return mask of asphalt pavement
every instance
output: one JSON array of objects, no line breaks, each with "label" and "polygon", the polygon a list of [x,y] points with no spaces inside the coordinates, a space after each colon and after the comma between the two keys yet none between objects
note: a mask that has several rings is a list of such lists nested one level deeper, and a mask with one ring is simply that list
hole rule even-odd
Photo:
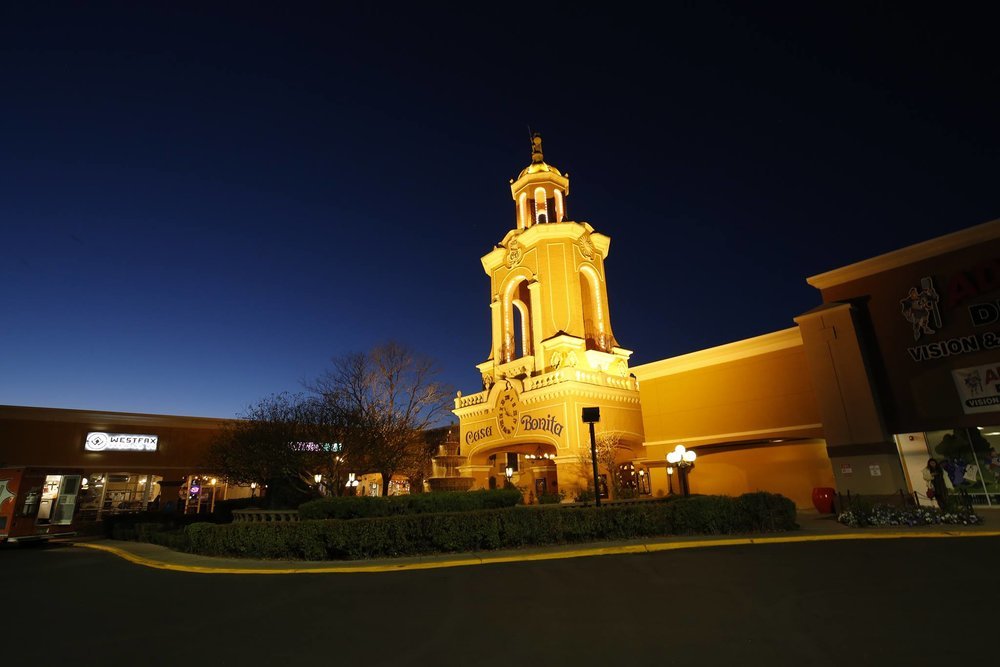
[{"label": "asphalt pavement", "polygon": [[106,553],[65,545],[2,551],[3,588],[13,625],[3,656],[14,664],[70,661],[87,665],[268,665],[273,663],[351,665],[616,665],[639,664],[702,665],[917,665],[991,662],[1000,583],[994,575],[1000,537],[978,537],[859,540],[760,544],[394,572],[299,576],[205,575],[143,567]]},{"label": "asphalt pavement", "polygon": [[615,665],[659,663],[674,665],[916,665],[964,661],[991,664],[1000,581],[996,576],[1000,538],[982,533],[968,537],[760,543],[663,551],[391,572],[312,574],[305,576],[206,575],[144,567],[110,554],[67,544],[0,550],[0,580],[13,632],[3,651],[4,661],[117,665],[265,665],[274,663],[352,665],[508,665],[514,662],[547,665]]}]

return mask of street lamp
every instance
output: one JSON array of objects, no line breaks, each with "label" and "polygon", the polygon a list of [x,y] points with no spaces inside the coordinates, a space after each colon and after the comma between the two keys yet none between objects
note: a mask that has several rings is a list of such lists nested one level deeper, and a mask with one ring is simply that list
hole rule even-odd
[{"label": "street lamp", "polygon": [[685,497],[690,496],[687,476],[691,468],[693,468],[696,457],[696,453],[692,450],[688,450],[682,445],[677,445],[674,451],[668,453],[666,457],[668,464],[668,477],[671,473],[671,466],[676,466],[679,470],[680,483],[682,495]]},{"label": "street lamp", "polygon": [[356,473],[350,472],[348,480],[345,486],[349,489],[351,489],[353,493],[356,493],[356,489],[360,483],[356,478]]},{"label": "street lamp", "polygon": [[673,483],[672,482],[675,470],[674,466],[668,465],[666,469],[668,476],[669,495],[674,495]]},{"label": "street lamp", "polygon": [[514,469],[510,466],[505,467],[505,475],[507,487],[512,486],[512,480]]},{"label": "street lamp", "polygon": [[596,445],[596,439],[594,423],[600,422],[600,411],[599,407],[583,407],[581,419],[584,423],[588,423],[590,435],[593,472],[593,484],[595,499],[595,506],[600,508],[600,495],[599,478]]}]

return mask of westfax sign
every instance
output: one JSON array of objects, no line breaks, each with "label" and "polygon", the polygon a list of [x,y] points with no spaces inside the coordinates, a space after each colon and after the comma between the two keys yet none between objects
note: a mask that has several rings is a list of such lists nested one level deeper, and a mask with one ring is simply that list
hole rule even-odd
[{"label": "westfax sign", "polygon": [[116,451],[140,451],[145,452],[156,451],[158,447],[158,435],[93,432],[89,432],[86,437],[84,450],[93,452]]}]

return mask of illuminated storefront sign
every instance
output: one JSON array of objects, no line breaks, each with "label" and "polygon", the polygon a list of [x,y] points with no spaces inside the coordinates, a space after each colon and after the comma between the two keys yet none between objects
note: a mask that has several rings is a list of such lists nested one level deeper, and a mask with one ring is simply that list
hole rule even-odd
[{"label": "illuminated storefront sign", "polygon": [[341,452],[343,448],[343,444],[338,442],[332,443],[300,442],[291,443],[293,449],[299,451],[314,452],[337,453]]},{"label": "illuminated storefront sign", "polygon": [[96,432],[91,432],[86,435],[85,450],[94,452],[111,451],[156,451],[158,446],[158,436],[143,434],[131,434]]},{"label": "illuminated storefront sign", "polygon": [[952,371],[953,376],[962,404],[965,414],[1000,411],[1000,366],[994,364],[982,366],[959,369]]}]

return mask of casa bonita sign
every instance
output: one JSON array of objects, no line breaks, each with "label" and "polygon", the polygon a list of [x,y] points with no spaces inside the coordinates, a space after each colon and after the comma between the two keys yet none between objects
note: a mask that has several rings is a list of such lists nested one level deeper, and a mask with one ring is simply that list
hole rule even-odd
[{"label": "casa bonita sign", "polygon": [[91,432],[86,435],[85,450],[94,452],[113,451],[156,451],[158,446],[158,435]]},{"label": "casa bonita sign", "polygon": [[[535,417],[526,414],[521,416],[518,424],[522,432],[548,432],[559,438],[565,426],[559,422],[556,417],[550,414],[544,417]],[[466,445],[490,438],[494,435],[493,425],[489,425],[466,433],[465,439]],[[514,435],[516,428],[507,435]]]}]

